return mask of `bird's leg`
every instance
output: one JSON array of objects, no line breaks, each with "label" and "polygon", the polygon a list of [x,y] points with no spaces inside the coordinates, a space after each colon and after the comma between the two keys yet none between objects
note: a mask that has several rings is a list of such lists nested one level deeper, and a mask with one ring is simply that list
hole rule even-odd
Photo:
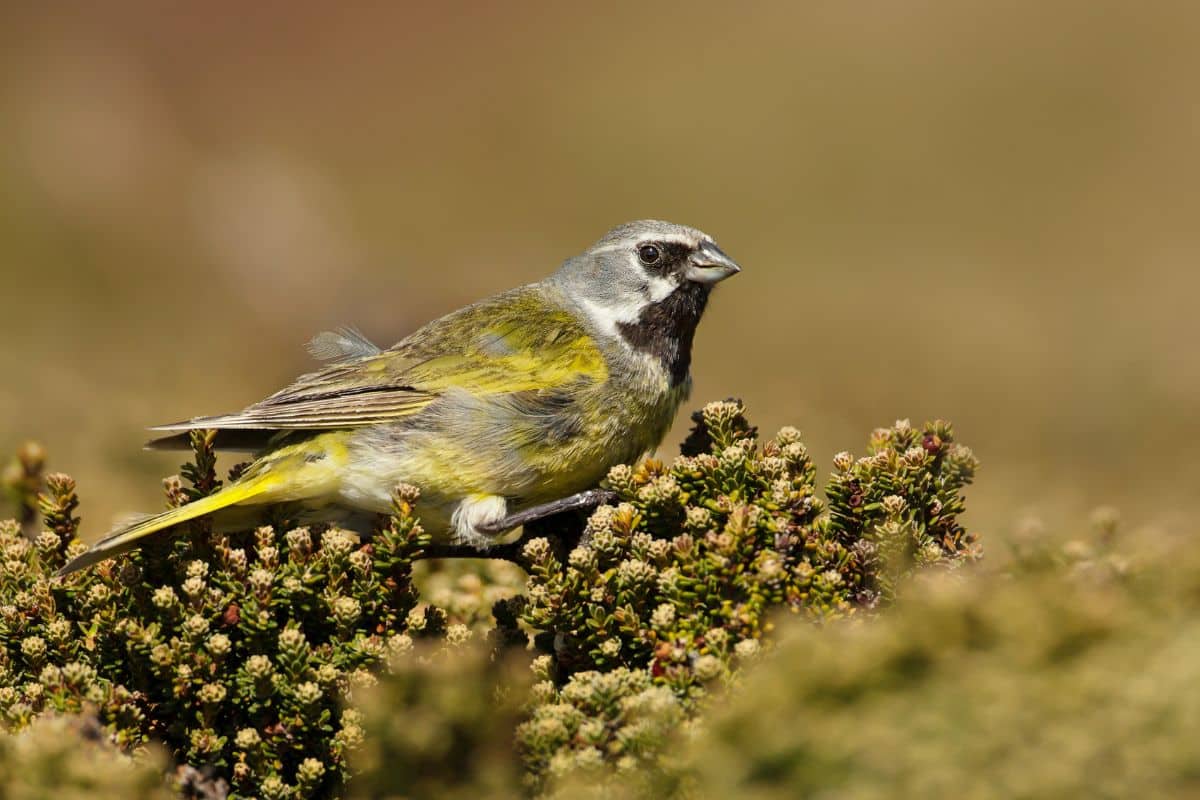
[{"label": "bird's leg", "polygon": [[578,512],[592,509],[616,499],[616,493],[606,490],[595,489],[573,495],[512,514],[492,524],[478,527],[481,532],[498,534],[523,525],[522,535],[515,541],[483,547],[455,544],[434,544],[423,548],[423,558],[480,558],[508,560],[521,566],[526,566],[522,548],[534,538],[548,538],[561,561],[581,541],[584,528],[584,519]]},{"label": "bird's leg", "polygon": [[478,530],[483,533],[494,534],[502,533],[527,524],[559,514],[587,508],[594,508],[610,502],[616,498],[616,493],[608,490],[593,489],[530,508],[507,516],[496,522],[479,526]]}]

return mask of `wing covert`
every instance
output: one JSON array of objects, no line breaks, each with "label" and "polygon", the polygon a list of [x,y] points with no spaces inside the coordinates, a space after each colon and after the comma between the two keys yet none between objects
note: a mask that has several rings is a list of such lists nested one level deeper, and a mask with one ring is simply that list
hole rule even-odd
[{"label": "wing covert", "polygon": [[479,395],[556,392],[573,385],[607,380],[607,363],[593,338],[571,314],[559,306],[551,305],[530,286],[463,309],[431,323],[388,350],[345,360],[298,378],[293,384],[238,413],[193,419],[152,429],[164,431],[181,431],[199,428],[258,430],[313,430],[347,428],[389,422],[417,414],[449,390],[456,389]]}]

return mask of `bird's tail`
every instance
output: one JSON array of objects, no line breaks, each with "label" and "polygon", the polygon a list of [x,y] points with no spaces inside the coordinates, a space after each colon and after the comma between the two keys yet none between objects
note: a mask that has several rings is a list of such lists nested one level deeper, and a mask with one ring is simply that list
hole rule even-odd
[{"label": "bird's tail", "polygon": [[131,550],[141,539],[176,525],[196,519],[227,507],[252,500],[268,492],[273,482],[269,476],[263,475],[229,486],[210,496],[196,500],[183,506],[142,518],[130,524],[120,527],[91,546],[89,550],[73,559],[56,573],[56,577],[61,577]]}]

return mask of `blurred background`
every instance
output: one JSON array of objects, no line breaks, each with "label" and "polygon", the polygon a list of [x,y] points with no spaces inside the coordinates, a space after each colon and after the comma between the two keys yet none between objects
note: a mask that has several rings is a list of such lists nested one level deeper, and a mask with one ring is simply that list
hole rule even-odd
[{"label": "blurred background", "polygon": [[[141,452],[145,425],[244,407],[311,367],[303,343],[321,329],[352,323],[385,345],[465,302],[539,278],[622,220],[656,216],[706,229],[746,270],[719,290],[698,335],[693,403],[740,395],[763,430],[796,424],[821,465],[843,448],[861,452],[870,429],[898,418],[950,418],[984,462],[967,519],[995,536],[1034,513],[1052,524],[1110,504],[1135,523],[1171,529],[1199,507],[1200,360],[1196,359],[1200,189],[1200,7],[1189,3],[1017,2],[606,4],[594,6],[545,2],[325,7],[322,3],[90,4],[4,4],[0,26],[0,453],[32,437],[48,446],[52,466],[80,480],[85,532],[99,534],[117,513],[161,506],[158,478],[175,471],[178,457]],[[682,415],[667,453],[687,426]]]}]

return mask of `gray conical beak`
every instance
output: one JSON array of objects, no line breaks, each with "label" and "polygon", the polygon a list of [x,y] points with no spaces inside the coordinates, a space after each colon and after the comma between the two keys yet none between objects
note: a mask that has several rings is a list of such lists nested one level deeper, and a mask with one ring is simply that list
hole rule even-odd
[{"label": "gray conical beak", "polygon": [[705,241],[690,258],[684,274],[687,279],[694,282],[711,285],[723,280],[739,272],[741,268],[714,243]]}]

